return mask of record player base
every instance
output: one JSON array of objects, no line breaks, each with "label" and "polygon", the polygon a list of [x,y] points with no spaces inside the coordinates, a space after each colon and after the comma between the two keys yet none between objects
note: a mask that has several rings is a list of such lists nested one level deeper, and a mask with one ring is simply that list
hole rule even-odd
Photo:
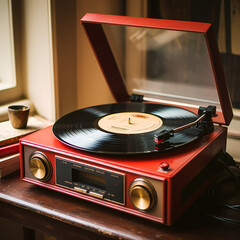
[{"label": "record player base", "polygon": [[[30,184],[19,179],[19,173],[15,173],[0,180],[0,217],[8,219],[27,227],[25,230],[30,228],[34,230],[43,232],[57,237],[61,239],[79,239],[79,235],[83,239],[176,239],[183,240],[217,239],[221,240],[230,239],[239,239],[240,233],[240,228],[213,221],[191,210],[181,217],[174,225],[170,227],[134,216],[88,202],[63,194]],[[0,226],[1,231],[5,230]]]},{"label": "record player base", "polygon": [[[151,155],[139,155],[130,157],[122,156],[109,156],[97,154],[93,155],[86,152],[77,150],[62,143],[54,137],[50,126],[35,133],[22,138],[20,142],[21,164],[21,177],[24,181],[56,191],[67,194],[114,209],[151,220],[169,225],[173,224],[192,204],[209,185],[214,180],[215,176],[212,172],[214,160],[221,152],[225,151],[226,141],[226,128],[216,126],[214,132],[198,139],[192,143],[186,145],[173,151],[168,151]],[[138,205],[143,198],[141,194],[145,194],[147,200],[145,205]],[[170,167],[166,170],[162,170],[161,163],[168,163]],[[33,175],[41,172],[45,174],[39,176]]]}]

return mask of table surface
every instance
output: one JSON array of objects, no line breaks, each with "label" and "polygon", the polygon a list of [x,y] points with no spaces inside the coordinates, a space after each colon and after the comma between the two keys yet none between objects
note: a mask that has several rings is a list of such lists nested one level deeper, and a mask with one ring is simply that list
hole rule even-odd
[{"label": "table surface", "polygon": [[176,224],[170,227],[111,209],[60,193],[30,184],[19,179],[19,174],[18,172],[5,177],[0,180],[0,216],[15,221],[35,230],[41,231],[64,239],[79,239],[79,235],[83,239],[143,239],[165,239],[169,240],[173,239],[196,240],[219,239],[217,240],[236,239],[240,239],[240,227],[223,223],[204,216],[192,209],[182,216]]}]

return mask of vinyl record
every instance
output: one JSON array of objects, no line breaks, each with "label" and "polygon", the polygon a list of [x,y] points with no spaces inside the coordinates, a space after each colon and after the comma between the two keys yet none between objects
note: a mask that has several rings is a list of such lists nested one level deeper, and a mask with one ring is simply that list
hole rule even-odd
[{"label": "vinyl record", "polygon": [[187,110],[181,108],[157,104],[141,103],[116,103],[96,106],[82,109],[72,112],[64,116],[57,120],[53,127],[53,132],[57,139],[66,144],[74,148],[94,153],[111,154],[132,154],[149,153],[172,149],[188,143],[196,139],[201,135],[201,131],[194,127],[178,132],[161,147],[156,150],[156,144],[154,140],[154,135],[165,129],[170,130],[194,121],[199,117],[197,115]]}]

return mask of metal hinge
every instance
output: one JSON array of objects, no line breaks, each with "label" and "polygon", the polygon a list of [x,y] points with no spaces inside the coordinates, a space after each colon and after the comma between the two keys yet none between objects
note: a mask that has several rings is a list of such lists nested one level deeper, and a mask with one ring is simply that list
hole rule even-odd
[{"label": "metal hinge", "polygon": [[133,102],[142,102],[144,97],[144,95],[136,94],[132,94],[130,98],[130,101]]}]

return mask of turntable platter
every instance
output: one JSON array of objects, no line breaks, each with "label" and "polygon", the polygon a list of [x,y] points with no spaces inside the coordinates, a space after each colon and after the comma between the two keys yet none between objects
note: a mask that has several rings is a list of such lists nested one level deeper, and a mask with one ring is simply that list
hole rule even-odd
[{"label": "turntable platter", "polygon": [[[64,116],[57,120],[53,127],[53,132],[57,139],[66,144],[74,148],[94,153],[113,154],[134,154],[158,152],[162,149],[155,149],[154,135],[165,129],[172,129],[189,123],[197,119],[197,115],[187,110],[181,108],[170,106],[156,104],[142,103],[116,103],[96,106],[82,109],[72,112]],[[168,146],[161,150],[167,150],[175,148],[191,142],[196,139],[201,135],[201,131],[196,128],[189,128],[175,134],[173,138],[168,142]]]}]

